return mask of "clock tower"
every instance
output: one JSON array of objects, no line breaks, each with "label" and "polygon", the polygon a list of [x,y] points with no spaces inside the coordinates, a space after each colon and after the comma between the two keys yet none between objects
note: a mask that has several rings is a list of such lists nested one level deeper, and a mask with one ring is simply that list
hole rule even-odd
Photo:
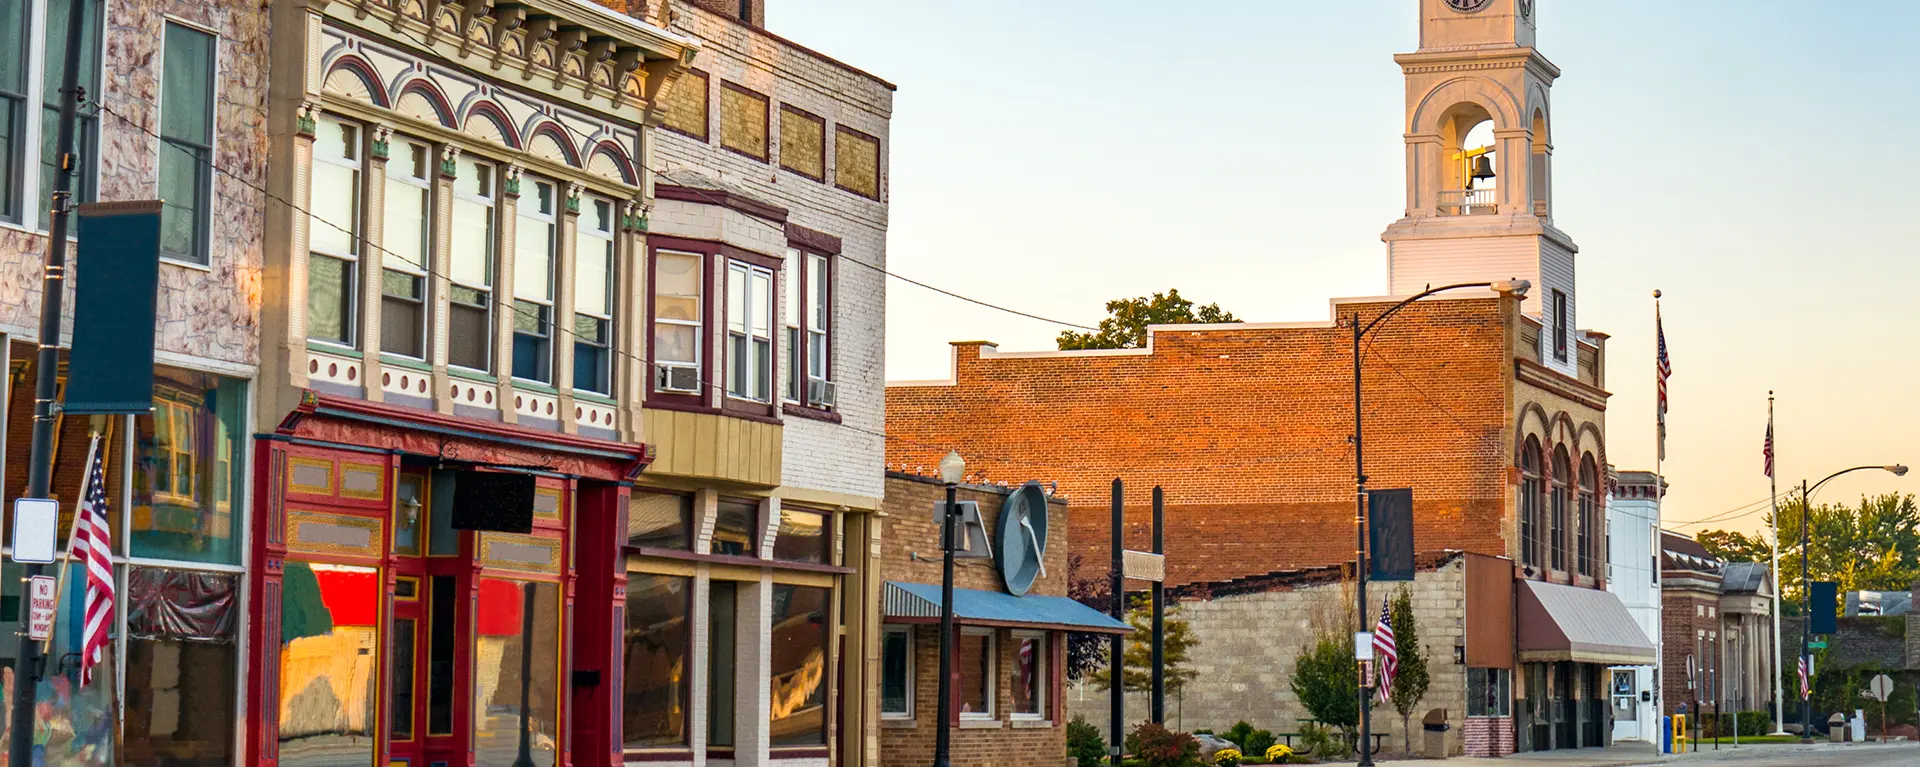
[{"label": "clock tower", "polygon": [[1553,225],[1550,89],[1560,70],[1535,49],[1537,0],[1420,0],[1420,48],[1395,57],[1405,76],[1406,215],[1381,235],[1387,245],[1389,290],[1392,295],[1410,295],[1430,285],[1518,278],[1532,281],[1523,309],[1542,323],[1540,362],[1565,373],[1576,374],[1575,244]]}]

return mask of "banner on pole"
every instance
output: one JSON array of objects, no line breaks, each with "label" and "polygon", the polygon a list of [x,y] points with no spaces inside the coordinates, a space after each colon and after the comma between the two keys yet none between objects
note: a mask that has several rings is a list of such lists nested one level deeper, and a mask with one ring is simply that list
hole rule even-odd
[{"label": "banner on pole", "polygon": [[1370,563],[1368,579],[1376,581],[1414,581],[1413,492],[1411,488],[1368,490]]},{"label": "banner on pole", "polygon": [[78,249],[73,270],[76,294],[72,348],[62,410],[69,414],[147,414],[152,408],[155,314],[162,202],[156,200],[95,203],[78,206]]},{"label": "banner on pole", "polygon": [[1837,583],[1829,581],[1814,581],[1809,584],[1810,606],[1810,633],[1818,635],[1830,635],[1837,632]]}]

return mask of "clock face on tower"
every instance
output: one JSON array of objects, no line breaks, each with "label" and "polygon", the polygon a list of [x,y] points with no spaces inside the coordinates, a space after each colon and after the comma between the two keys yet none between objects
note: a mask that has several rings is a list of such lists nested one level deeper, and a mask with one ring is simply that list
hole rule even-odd
[{"label": "clock face on tower", "polygon": [[1446,4],[1455,11],[1462,13],[1474,13],[1480,11],[1490,4],[1491,0],[1445,0]]},{"label": "clock face on tower", "polygon": [[1047,496],[1039,483],[1030,481],[1009,496],[1000,512],[995,540],[998,545],[995,555],[1008,592],[1015,596],[1025,596],[1037,577],[1045,576],[1044,558],[1047,550],[1048,520]]}]

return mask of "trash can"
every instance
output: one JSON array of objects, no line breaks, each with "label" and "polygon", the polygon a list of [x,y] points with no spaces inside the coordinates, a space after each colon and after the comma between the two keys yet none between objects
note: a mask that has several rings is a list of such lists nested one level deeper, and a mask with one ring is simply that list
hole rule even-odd
[{"label": "trash can", "polygon": [[1426,757],[1434,759],[1447,759],[1447,733],[1450,729],[1445,709],[1432,709],[1424,716],[1422,722],[1424,734],[1424,752]]},{"label": "trash can", "polygon": [[1833,713],[1828,720],[1830,742],[1844,742],[1848,739],[1847,726],[1847,717],[1842,713]]}]

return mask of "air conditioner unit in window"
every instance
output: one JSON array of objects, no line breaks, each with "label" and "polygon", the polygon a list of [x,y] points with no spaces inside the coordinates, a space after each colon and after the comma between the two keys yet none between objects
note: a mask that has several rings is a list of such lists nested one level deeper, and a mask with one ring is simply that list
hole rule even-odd
[{"label": "air conditioner unit in window", "polygon": [[656,365],[654,388],[659,391],[698,393],[698,371],[695,367]]},{"label": "air conditioner unit in window", "polygon": [[809,378],[807,384],[807,405],[815,407],[830,408],[835,405],[836,397],[836,387],[834,382],[822,379]]}]

